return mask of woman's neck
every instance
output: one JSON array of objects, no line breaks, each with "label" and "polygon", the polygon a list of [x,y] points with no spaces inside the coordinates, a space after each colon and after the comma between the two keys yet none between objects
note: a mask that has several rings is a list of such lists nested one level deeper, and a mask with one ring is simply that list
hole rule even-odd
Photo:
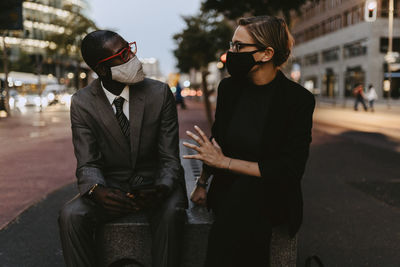
[{"label": "woman's neck", "polygon": [[259,68],[250,74],[250,80],[256,85],[264,85],[270,83],[276,77],[278,70],[278,68],[273,66],[272,64],[264,64],[266,65],[261,65],[260,68]]}]

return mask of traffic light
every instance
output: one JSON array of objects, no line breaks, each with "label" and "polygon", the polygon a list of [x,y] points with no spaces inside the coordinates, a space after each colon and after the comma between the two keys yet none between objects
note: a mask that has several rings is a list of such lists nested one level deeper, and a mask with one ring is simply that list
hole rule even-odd
[{"label": "traffic light", "polygon": [[375,0],[367,0],[365,4],[365,10],[364,15],[365,21],[372,22],[376,20],[377,14],[377,1]]},{"label": "traffic light", "polygon": [[23,28],[22,7],[22,0],[1,0],[0,3],[0,30],[22,30]]}]

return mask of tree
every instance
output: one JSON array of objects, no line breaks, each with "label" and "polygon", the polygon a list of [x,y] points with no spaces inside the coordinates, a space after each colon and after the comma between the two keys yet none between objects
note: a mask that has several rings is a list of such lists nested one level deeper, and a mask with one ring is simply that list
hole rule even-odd
[{"label": "tree", "polygon": [[208,12],[206,13],[202,13],[198,16],[191,16],[183,17],[186,24],[185,29],[180,33],[174,35],[174,39],[178,47],[174,50],[174,54],[178,61],[177,66],[182,73],[188,73],[192,68],[201,72],[202,80],[202,88],[207,118],[210,124],[212,124],[212,114],[209,99],[210,92],[207,87],[207,83],[208,67],[209,63],[219,60],[219,54],[226,50],[233,33],[232,27],[220,16],[215,16],[215,12]]},{"label": "tree", "polygon": [[214,10],[222,14],[226,17],[230,19],[236,19],[242,16],[247,14],[256,16],[263,15],[276,15],[281,12],[284,16],[289,26],[291,21],[290,12],[293,11],[299,12],[302,5],[310,0],[206,0],[203,2],[202,9],[206,11]]},{"label": "tree", "polygon": [[[56,64],[59,68],[61,63],[71,61],[76,67],[76,74],[79,70],[79,62],[82,62],[82,60],[79,48],[81,44],[82,39],[90,32],[98,29],[96,25],[92,20],[88,18],[82,13],[81,9],[75,6],[71,5],[67,5],[62,8],[72,14],[65,19],[59,19],[52,22],[55,24],[61,26],[65,29],[63,33],[57,33],[50,35],[48,39],[52,42],[56,44],[57,48],[53,49],[49,48],[48,53],[54,57]],[[59,78],[59,71],[57,71],[57,78]],[[76,78],[78,75],[75,75]]]}]

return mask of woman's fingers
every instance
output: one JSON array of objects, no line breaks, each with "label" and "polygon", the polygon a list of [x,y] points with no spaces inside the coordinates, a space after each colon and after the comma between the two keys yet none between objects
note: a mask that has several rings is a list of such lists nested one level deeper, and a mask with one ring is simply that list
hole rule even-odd
[{"label": "woman's fingers", "polygon": [[219,149],[221,149],[221,148],[215,139],[214,137],[212,140],[213,145]]},{"label": "woman's fingers", "polygon": [[195,159],[202,160],[202,159],[201,155],[197,154],[195,155],[184,155],[183,158],[188,159]]},{"label": "woman's fingers", "polygon": [[186,131],[186,134],[190,137],[195,141],[201,145],[204,143],[202,139],[190,131]]},{"label": "woman's fingers", "polygon": [[198,152],[200,152],[200,148],[197,146],[193,144],[187,142],[183,142],[183,145],[187,147],[197,151]]},{"label": "woman's fingers", "polygon": [[209,139],[208,138],[202,130],[196,125],[194,127],[195,129],[199,134],[202,138],[205,143],[209,142]]}]

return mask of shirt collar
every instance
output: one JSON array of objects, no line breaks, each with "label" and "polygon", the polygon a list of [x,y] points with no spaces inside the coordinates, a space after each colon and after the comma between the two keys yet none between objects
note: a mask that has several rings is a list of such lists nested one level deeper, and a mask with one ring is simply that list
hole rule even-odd
[{"label": "shirt collar", "polygon": [[[112,105],[114,101],[117,96],[112,93],[105,88],[102,82],[101,81],[101,86],[104,91],[107,98],[111,105]],[[125,101],[129,102],[129,87],[127,84],[119,96],[124,98],[125,100]]]}]

